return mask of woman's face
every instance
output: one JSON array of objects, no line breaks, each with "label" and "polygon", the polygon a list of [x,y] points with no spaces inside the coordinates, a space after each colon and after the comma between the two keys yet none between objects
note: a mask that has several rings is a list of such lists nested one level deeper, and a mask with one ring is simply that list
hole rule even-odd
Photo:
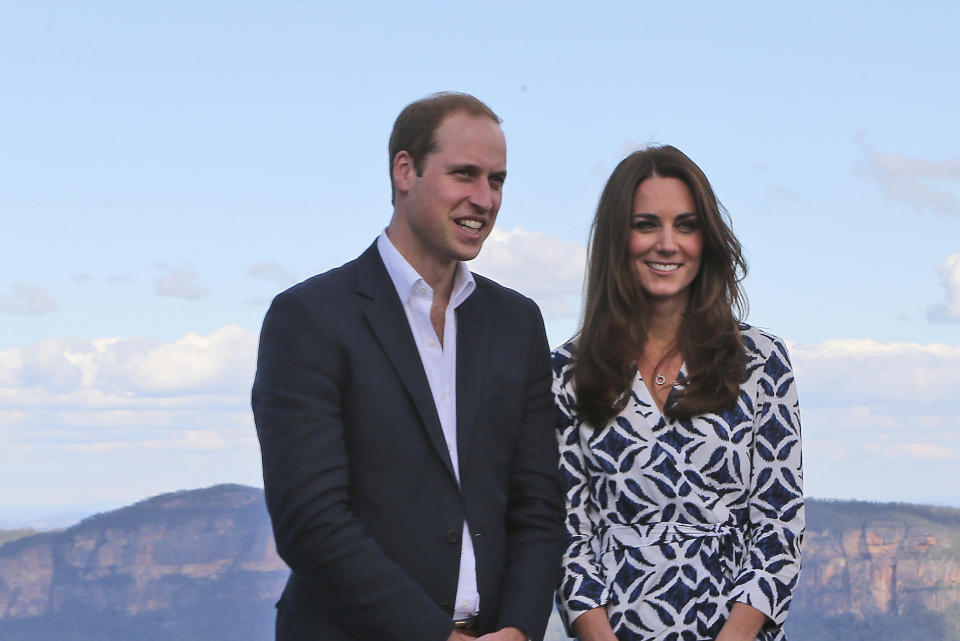
[{"label": "woman's face", "polygon": [[689,294],[689,287],[699,271],[703,246],[703,236],[700,218],[696,210],[692,193],[683,180],[670,177],[665,178],[654,175],[640,183],[634,196],[629,243],[629,250],[640,278],[641,286],[651,300],[664,302],[674,300],[685,304]]}]

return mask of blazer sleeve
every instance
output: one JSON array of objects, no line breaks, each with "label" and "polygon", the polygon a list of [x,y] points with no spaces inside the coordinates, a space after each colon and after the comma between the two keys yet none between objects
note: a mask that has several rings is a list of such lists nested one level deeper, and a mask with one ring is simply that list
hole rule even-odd
[{"label": "blazer sleeve", "polygon": [[749,511],[750,527],[746,537],[746,557],[743,570],[736,579],[729,600],[747,603],[768,615],[767,627],[775,629],[783,626],[798,581],[800,568],[800,548],[805,522],[803,491],[800,421],[795,381],[786,347],[777,339],[773,339],[771,348],[763,364],[755,410],[754,440],[752,456],[752,475]]},{"label": "blazer sleeve", "polygon": [[562,501],[557,468],[557,448],[553,428],[553,411],[549,351],[541,315],[535,304],[529,301],[535,329],[528,353],[528,376],[524,391],[520,433],[512,461],[508,502],[505,521],[506,535],[506,557],[497,627],[516,626],[533,639],[542,639],[551,609],[552,595],[559,580],[562,542]]},{"label": "blazer sleeve", "polygon": [[271,305],[262,328],[256,376],[252,394],[252,404],[261,451],[266,499],[280,556],[323,606],[323,613],[356,639],[444,641],[453,629],[450,617],[368,536],[359,520],[350,512],[348,466],[341,403],[342,347],[329,337],[316,305],[295,289],[280,294]]}]

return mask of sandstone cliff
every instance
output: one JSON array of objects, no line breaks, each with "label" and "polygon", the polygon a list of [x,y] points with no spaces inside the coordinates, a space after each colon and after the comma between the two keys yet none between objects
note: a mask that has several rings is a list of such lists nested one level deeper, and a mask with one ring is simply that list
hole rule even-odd
[{"label": "sandstone cliff", "polygon": [[960,639],[960,558],[960,510],[919,505],[810,500],[808,504],[808,525],[803,547],[803,569],[788,628],[805,631],[794,636],[802,641],[809,639],[902,639],[947,640]]},{"label": "sandstone cliff", "polygon": [[[7,641],[87,641],[107,639],[249,641],[272,638],[273,606],[288,572],[275,552],[261,489],[226,485],[201,490],[162,495],[116,511],[91,517],[64,531],[34,534],[0,545],[0,639]],[[804,567],[788,625],[791,641],[918,639],[938,641],[960,640],[960,510],[909,505],[811,500],[808,505],[808,529],[804,544]],[[555,621],[547,641],[559,641],[563,634]]]},{"label": "sandstone cliff", "polygon": [[[77,634],[58,633],[57,639],[86,638],[86,628],[99,631],[89,638],[132,638],[119,632],[131,626],[166,628],[167,636],[145,632],[135,638],[204,638],[204,629],[217,626],[217,619],[228,617],[227,629],[234,629],[241,620],[260,629],[259,639],[269,632],[272,608],[288,572],[276,554],[260,490],[241,486],[225,485],[202,490],[162,495],[116,511],[91,517],[64,531],[38,534],[14,540],[0,547],[0,638],[9,639],[13,629],[23,639],[35,638],[28,633],[68,622]],[[248,621],[254,612],[259,613],[257,622]]]}]

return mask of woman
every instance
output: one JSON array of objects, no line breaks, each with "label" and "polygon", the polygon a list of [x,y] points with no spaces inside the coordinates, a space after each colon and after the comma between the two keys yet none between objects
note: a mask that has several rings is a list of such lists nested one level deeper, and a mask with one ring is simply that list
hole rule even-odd
[{"label": "woman", "polygon": [[605,186],[592,227],[584,320],[575,340],[554,352],[554,391],[562,419],[558,436],[566,495],[568,543],[558,601],[563,618],[582,641],[778,641],[798,576],[804,513],[801,483],[800,425],[794,382],[786,349],[779,338],[736,321],[746,304],[738,282],[746,270],[741,250],[702,171],[681,151],[665,145],[634,153],[620,163]]}]

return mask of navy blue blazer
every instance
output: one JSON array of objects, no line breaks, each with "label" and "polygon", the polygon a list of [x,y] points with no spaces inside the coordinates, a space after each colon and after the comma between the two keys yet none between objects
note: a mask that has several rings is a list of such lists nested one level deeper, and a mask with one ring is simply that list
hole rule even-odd
[{"label": "navy blue blazer", "polygon": [[399,297],[374,244],[355,260],[297,285],[275,297],[263,323],[252,403],[261,448],[266,498],[279,554],[293,571],[278,606],[278,640],[444,641],[451,632],[464,518],[468,519],[475,549],[481,608],[478,627],[481,634],[513,624],[537,640],[543,635],[560,572],[563,507],[558,474],[549,356],[541,315],[533,301],[478,275],[473,294],[457,308],[457,435],[461,484],[456,481],[429,386]]}]

